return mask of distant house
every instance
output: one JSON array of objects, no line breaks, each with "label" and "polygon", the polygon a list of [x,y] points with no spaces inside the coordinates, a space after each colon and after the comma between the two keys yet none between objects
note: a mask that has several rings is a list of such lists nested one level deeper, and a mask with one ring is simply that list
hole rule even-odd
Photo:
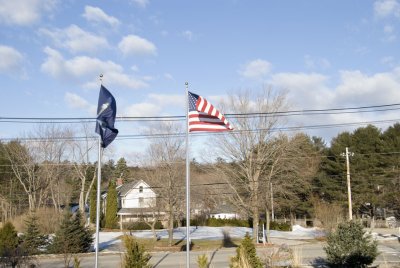
[{"label": "distant house", "polygon": [[222,202],[224,203],[220,204],[210,211],[210,218],[223,219],[240,219],[240,214],[239,214],[237,209],[231,205],[226,203],[227,202]]},{"label": "distant house", "polygon": [[152,221],[154,218],[154,214],[159,213],[157,210],[157,196],[155,192],[149,184],[142,180],[137,180],[123,184],[120,178],[117,183],[118,201],[118,210],[117,214],[119,218],[120,227],[122,230],[123,225],[131,222],[135,222],[143,220],[147,220]]}]

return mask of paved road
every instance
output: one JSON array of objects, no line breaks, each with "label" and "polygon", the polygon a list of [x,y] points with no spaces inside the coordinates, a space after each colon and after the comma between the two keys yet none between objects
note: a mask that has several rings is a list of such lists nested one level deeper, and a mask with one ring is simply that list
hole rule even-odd
[{"label": "paved road", "polygon": [[[180,252],[170,253],[168,252],[156,252],[158,253],[153,253],[150,262],[155,268],[173,268],[186,267],[186,252]],[[229,261],[230,257],[235,255],[235,249],[222,249],[211,252],[191,252],[190,258],[191,262],[191,267],[197,267],[197,256],[201,254],[207,254],[212,264],[210,267],[219,268],[224,268],[229,267]],[[120,267],[122,259],[122,254],[117,254],[101,254],[99,258],[99,268]],[[39,262],[41,268],[64,268],[63,260],[57,257],[53,258],[40,259]],[[81,257],[81,268],[94,268],[95,257],[94,254],[89,254]]]},{"label": "paved road", "polygon": [[[302,266],[309,267],[323,267],[322,262],[318,260],[327,257],[323,249],[325,242],[290,240],[283,240],[275,239],[274,243],[282,246],[282,248],[288,247],[293,248],[301,258]],[[381,264],[385,267],[400,267],[400,243],[396,239],[391,241],[379,242],[378,248],[381,253],[374,264],[376,265]],[[186,252],[158,252],[152,253],[151,264],[157,268],[173,268],[186,267]],[[197,256],[201,254],[206,254],[211,262],[210,267],[217,268],[224,268],[229,267],[229,258],[235,255],[235,248],[224,248],[213,251],[203,252],[191,252],[191,267],[197,267]],[[112,267],[120,267],[122,258],[122,254],[114,253],[101,253],[99,260],[99,267],[105,268]],[[40,267],[45,268],[64,268],[62,259],[58,257],[53,258],[44,258],[40,259]],[[81,268],[94,268],[94,254],[87,254],[81,257]],[[258,247],[257,251],[260,257],[264,258],[271,255],[271,247]],[[274,247],[275,253],[278,248]]]}]

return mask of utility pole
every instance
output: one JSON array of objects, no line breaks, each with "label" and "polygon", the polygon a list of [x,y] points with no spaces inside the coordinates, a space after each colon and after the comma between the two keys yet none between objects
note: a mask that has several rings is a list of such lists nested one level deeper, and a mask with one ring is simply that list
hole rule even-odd
[{"label": "utility pole", "polygon": [[346,163],[347,173],[346,171],[347,177],[347,182],[348,200],[349,219],[350,220],[352,220],[352,201],[351,192],[350,175],[350,168],[349,159],[349,155],[353,156],[355,154],[348,151],[348,147],[346,147],[346,151],[344,155],[342,152],[342,156],[345,156],[346,158]]}]

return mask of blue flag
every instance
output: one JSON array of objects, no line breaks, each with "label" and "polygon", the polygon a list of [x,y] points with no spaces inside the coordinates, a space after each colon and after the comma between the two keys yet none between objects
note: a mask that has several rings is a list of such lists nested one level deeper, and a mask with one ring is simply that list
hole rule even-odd
[{"label": "blue flag", "polygon": [[97,119],[96,128],[95,132],[99,134],[101,138],[101,147],[105,148],[114,140],[118,133],[118,130],[114,128],[115,119],[116,115],[116,103],[115,99],[109,91],[102,85],[101,85],[98,102],[97,115]]}]

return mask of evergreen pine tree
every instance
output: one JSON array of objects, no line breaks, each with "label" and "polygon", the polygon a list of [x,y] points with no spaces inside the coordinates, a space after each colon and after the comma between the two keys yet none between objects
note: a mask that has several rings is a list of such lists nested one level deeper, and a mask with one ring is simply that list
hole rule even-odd
[{"label": "evergreen pine tree", "polygon": [[96,182],[95,182],[92,187],[90,194],[90,211],[89,209],[90,216],[89,214],[90,219],[90,223],[96,223],[96,218],[97,200],[97,187]]},{"label": "evergreen pine tree", "polygon": [[246,234],[239,247],[237,248],[236,252],[236,256],[232,257],[230,267],[233,268],[238,268],[243,267],[243,263],[244,263],[249,266],[247,267],[256,268],[260,268],[264,267],[260,259],[257,255],[255,246],[248,232]]},{"label": "evergreen pine tree", "polygon": [[353,221],[349,222],[346,222],[339,225],[337,230],[329,235],[327,241],[328,245],[324,249],[327,255],[327,259],[330,267],[357,268],[366,267],[374,261],[378,254],[377,247],[377,242],[373,240],[370,235],[366,235],[361,224]]},{"label": "evergreen pine tree", "polygon": [[122,156],[117,162],[114,173],[114,177],[117,178],[124,178],[124,179],[128,177],[129,169],[127,165],[126,161]]},{"label": "evergreen pine tree", "polygon": [[93,239],[92,232],[86,227],[84,225],[81,212],[78,210],[75,215],[76,216],[72,217],[71,224],[71,235],[74,236],[77,241],[76,243],[78,252],[87,252],[90,248],[93,241]]},{"label": "evergreen pine tree", "polygon": [[25,222],[25,227],[26,231],[22,237],[24,249],[26,250],[29,255],[33,255],[41,253],[40,248],[46,247],[47,243],[47,236],[42,234],[39,229],[38,225],[38,221],[37,217],[33,214],[28,217],[28,218]]},{"label": "evergreen pine tree", "polygon": [[8,222],[4,224],[4,225],[0,230],[0,257],[6,257],[13,253],[17,248],[19,243],[19,239],[16,231],[15,228],[11,222]]},{"label": "evergreen pine tree", "polygon": [[123,241],[126,249],[126,253],[124,257],[123,263],[123,267],[126,268],[148,268],[152,267],[148,264],[150,257],[145,251],[144,247],[137,242],[132,236],[125,235],[123,238]]},{"label": "evergreen pine tree", "polygon": [[73,217],[71,212],[67,211],[64,215],[62,222],[61,221],[60,227],[56,233],[50,248],[53,253],[59,253],[68,254],[79,253],[88,251],[93,240],[92,234],[90,230],[83,225],[81,215],[79,211]]},{"label": "evergreen pine tree", "polygon": [[27,254],[27,253],[23,247],[20,243],[20,240],[14,227],[12,223],[8,222],[0,229],[0,267],[30,267],[31,263],[31,258]]},{"label": "evergreen pine tree", "polygon": [[117,224],[117,212],[118,206],[116,186],[114,182],[110,182],[109,185],[107,195],[106,210],[105,217],[105,227],[108,228],[115,228]]}]

